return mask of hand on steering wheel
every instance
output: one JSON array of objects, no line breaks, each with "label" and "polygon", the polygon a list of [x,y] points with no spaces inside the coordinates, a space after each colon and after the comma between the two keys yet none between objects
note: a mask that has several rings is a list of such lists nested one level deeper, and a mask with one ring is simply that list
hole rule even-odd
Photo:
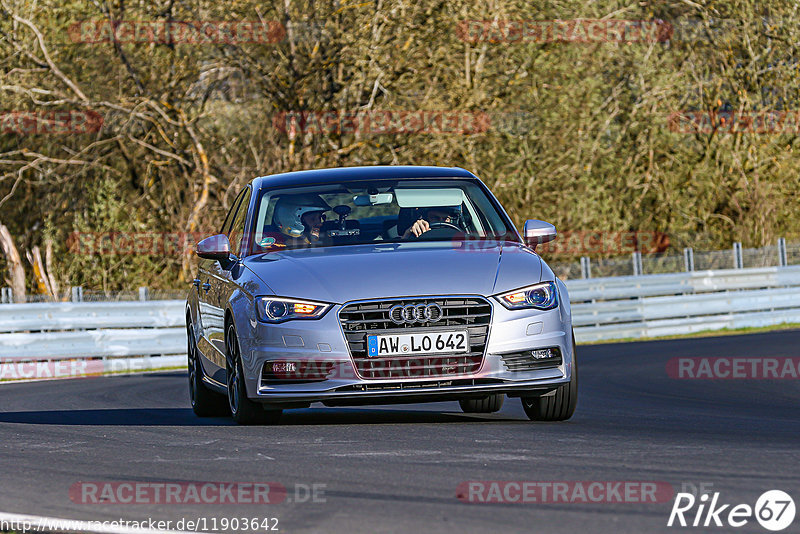
[{"label": "hand on steering wheel", "polygon": [[431,230],[439,228],[446,228],[454,230],[458,232],[463,232],[463,229],[454,224],[449,222],[441,221],[430,223],[423,219],[419,219],[404,233],[403,238],[404,239],[414,238],[413,239],[419,238],[424,234]]}]

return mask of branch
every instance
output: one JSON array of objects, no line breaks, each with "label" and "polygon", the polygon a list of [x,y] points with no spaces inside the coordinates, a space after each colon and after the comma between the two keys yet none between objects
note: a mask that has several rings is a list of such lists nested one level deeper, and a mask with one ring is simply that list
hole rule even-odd
[{"label": "branch", "polygon": [[87,97],[75,83],[61,71],[51,58],[45,45],[43,36],[36,26],[30,21],[21,17],[14,13],[11,13],[12,19],[29,27],[36,36],[38,43],[45,60],[52,72],[68,86],[82,101],[88,101]]}]

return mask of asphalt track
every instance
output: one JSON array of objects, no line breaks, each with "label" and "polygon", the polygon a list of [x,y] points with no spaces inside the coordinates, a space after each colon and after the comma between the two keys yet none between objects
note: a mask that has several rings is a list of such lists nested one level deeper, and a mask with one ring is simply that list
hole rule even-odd
[{"label": "asphalt track", "polygon": [[[0,385],[0,511],[80,519],[277,517],[280,532],[557,532],[579,533],[726,532],[734,529],[666,528],[672,501],[646,504],[636,503],[471,504],[456,498],[458,484],[470,480],[563,481],[661,481],[678,491],[683,484],[708,485],[727,503],[753,503],[767,489],[784,489],[800,503],[800,380],[678,380],[667,377],[666,362],[675,356],[800,356],[800,330],[735,336],[579,347],[580,394],[577,414],[567,423],[530,423],[517,400],[508,400],[500,413],[483,416],[462,415],[456,403],[360,408],[314,408],[287,412],[279,427],[240,427],[225,419],[197,419],[189,409],[185,372]],[[84,504],[70,500],[69,488],[78,481],[186,482],[191,481],[279,482],[293,492],[294,485],[324,484],[324,502],[287,502],[265,505]],[[766,532],[754,520],[737,532]],[[784,533],[800,531],[798,518]]]}]

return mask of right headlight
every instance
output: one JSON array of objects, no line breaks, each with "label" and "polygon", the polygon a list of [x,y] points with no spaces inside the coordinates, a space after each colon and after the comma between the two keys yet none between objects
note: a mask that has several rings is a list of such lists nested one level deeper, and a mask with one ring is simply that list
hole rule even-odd
[{"label": "right headlight", "polygon": [[270,323],[280,323],[286,321],[300,319],[319,319],[331,308],[331,304],[296,299],[277,297],[259,297],[255,301],[257,315],[259,320]]},{"label": "right headlight", "polygon": [[548,310],[557,307],[558,303],[557,290],[555,282],[550,281],[529,286],[495,296],[496,299],[508,309],[512,310],[525,309],[531,309]]}]

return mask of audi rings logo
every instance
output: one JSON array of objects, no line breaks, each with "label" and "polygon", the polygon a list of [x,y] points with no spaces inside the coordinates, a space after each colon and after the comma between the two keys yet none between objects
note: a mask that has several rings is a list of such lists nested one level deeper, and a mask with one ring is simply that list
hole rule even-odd
[{"label": "audi rings logo", "polygon": [[434,323],[440,320],[443,314],[442,307],[435,303],[428,304],[420,303],[422,304],[396,305],[389,309],[391,319],[395,324]]}]

